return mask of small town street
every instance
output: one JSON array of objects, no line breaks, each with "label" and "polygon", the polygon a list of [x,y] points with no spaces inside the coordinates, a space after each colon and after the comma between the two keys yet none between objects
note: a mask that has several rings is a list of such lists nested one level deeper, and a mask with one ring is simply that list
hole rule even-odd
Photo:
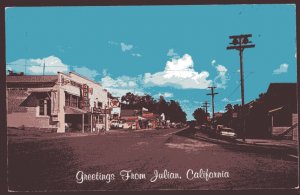
[{"label": "small town street", "polygon": [[[297,159],[288,158],[287,154],[281,152],[277,153],[265,151],[251,150],[250,146],[241,148],[234,144],[221,144],[193,138],[191,132],[195,132],[195,128],[179,132],[179,129],[124,131],[112,130],[106,134],[81,136],[64,136],[64,134],[53,134],[19,135],[22,130],[8,130],[8,178],[9,190],[16,191],[25,191],[36,190],[40,191],[81,190],[120,190],[197,189],[243,189],[266,188],[294,188],[297,184]],[[81,184],[77,183],[79,175],[78,172],[88,174],[114,174],[110,181],[106,180],[83,181]],[[229,172],[229,178],[198,178],[191,171],[199,173],[201,169],[205,171],[218,172]],[[150,182],[155,170],[162,174],[166,170],[170,173],[175,173],[181,178],[171,179],[158,179],[154,182]],[[136,179],[123,180],[119,172],[123,170],[130,170],[136,174]]]}]

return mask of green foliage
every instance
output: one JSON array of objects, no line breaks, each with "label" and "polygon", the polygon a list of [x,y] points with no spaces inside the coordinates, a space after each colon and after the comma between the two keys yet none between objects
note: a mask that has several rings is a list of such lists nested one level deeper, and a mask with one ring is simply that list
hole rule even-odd
[{"label": "green foliage", "polygon": [[170,120],[172,122],[186,122],[186,114],[182,109],[180,105],[177,101],[171,100],[167,102],[162,95],[158,101],[154,99],[151,95],[147,94],[146,94],[142,96],[136,95],[130,92],[129,92],[125,95],[121,97],[122,107],[124,109],[140,109],[143,107],[156,114],[160,114],[164,113],[166,117],[166,120]]},{"label": "green foliage", "polygon": [[193,113],[193,116],[196,120],[199,125],[201,125],[207,123],[208,123],[207,116],[208,118],[209,114],[205,114],[207,113],[201,108],[197,108]]}]

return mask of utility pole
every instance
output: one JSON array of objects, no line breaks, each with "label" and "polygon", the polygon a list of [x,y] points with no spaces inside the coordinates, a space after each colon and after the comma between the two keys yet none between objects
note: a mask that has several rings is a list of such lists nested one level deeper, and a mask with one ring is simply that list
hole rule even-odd
[{"label": "utility pole", "polygon": [[245,48],[254,48],[255,46],[254,44],[250,44],[253,43],[247,38],[252,37],[252,34],[245,34],[243,35],[239,35],[229,36],[230,39],[232,39],[232,43],[229,43],[233,45],[234,46],[229,46],[228,45],[227,50],[235,49],[239,51],[240,61],[240,71],[241,89],[242,107],[242,111],[241,115],[243,126],[243,141],[245,141],[245,121],[244,98],[244,84],[243,65],[243,52]]},{"label": "utility pole", "polygon": [[44,59],[43,68],[43,75],[45,75],[45,61]]},{"label": "utility pole", "polygon": [[219,93],[215,93],[214,90],[216,87],[212,86],[211,87],[207,87],[211,89],[211,93],[206,94],[212,96],[212,127],[214,123],[214,96]]},{"label": "utility pole", "polygon": [[107,105],[105,105],[105,111],[104,109],[105,117],[105,134],[107,130]]},{"label": "utility pole", "polygon": [[208,114],[208,104],[210,104],[206,101],[205,101],[202,106],[203,109],[204,107],[206,114]]},{"label": "utility pole", "polygon": [[27,60],[25,58],[24,71],[25,76],[26,74],[27,64]]}]

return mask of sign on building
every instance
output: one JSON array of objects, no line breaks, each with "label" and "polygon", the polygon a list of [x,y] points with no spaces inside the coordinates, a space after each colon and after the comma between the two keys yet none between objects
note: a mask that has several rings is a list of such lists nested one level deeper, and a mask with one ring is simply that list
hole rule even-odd
[{"label": "sign on building", "polygon": [[82,87],[82,101],[81,103],[82,109],[88,109],[90,107],[89,98],[89,88],[87,84],[83,84]]},{"label": "sign on building", "polygon": [[114,108],[119,107],[119,103],[118,99],[112,99],[111,102],[111,106]]},{"label": "sign on building", "polygon": [[96,113],[101,114],[102,113],[102,109],[101,108],[93,107],[93,113]]}]

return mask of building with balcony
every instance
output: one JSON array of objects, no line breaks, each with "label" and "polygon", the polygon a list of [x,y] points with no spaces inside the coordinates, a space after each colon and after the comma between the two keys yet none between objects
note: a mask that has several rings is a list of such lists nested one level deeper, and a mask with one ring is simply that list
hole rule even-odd
[{"label": "building with balcony", "polygon": [[68,131],[93,132],[103,130],[109,130],[109,121],[111,108],[110,103],[109,93],[98,83],[73,72],[67,74],[59,72],[57,75],[9,75],[6,77],[7,91],[7,127],[50,129],[59,133],[63,133]]}]

